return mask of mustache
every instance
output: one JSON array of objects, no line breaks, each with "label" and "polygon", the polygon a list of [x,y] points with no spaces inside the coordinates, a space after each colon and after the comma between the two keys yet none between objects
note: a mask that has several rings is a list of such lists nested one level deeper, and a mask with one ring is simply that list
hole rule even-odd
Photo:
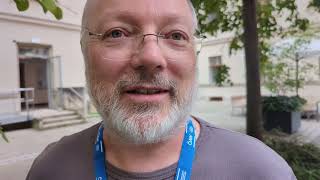
[{"label": "mustache", "polygon": [[116,85],[116,90],[119,92],[123,92],[124,89],[126,89],[131,86],[151,86],[160,87],[164,89],[168,89],[171,95],[173,95],[173,96],[177,94],[177,81],[168,79],[166,76],[159,74],[146,76],[146,74],[144,73],[132,73],[134,74],[127,75],[119,80]]}]

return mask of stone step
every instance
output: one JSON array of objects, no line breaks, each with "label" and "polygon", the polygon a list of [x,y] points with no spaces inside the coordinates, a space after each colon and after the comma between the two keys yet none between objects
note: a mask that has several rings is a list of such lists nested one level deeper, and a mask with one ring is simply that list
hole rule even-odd
[{"label": "stone step", "polygon": [[51,116],[43,116],[42,118],[38,118],[34,120],[34,122],[33,127],[40,130],[52,128],[65,126],[82,123],[83,122],[85,122],[85,120],[78,114],[74,112],[66,112],[68,113],[49,115]]},{"label": "stone step", "polygon": [[50,118],[63,117],[73,115],[77,115],[77,113],[73,111],[62,111],[60,112],[52,112],[40,114],[34,115],[32,116],[36,119],[46,119]]},{"label": "stone step", "polygon": [[42,124],[40,122],[38,129],[41,130],[49,129],[54,128],[62,127],[71,125],[80,124],[85,122],[85,120],[81,119],[68,119],[70,120],[58,121]]},{"label": "stone step", "polygon": [[81,117],[77,114],[70,114],[72,115],[58,116],[44,118],[40,120],[42,122],[40,123],[46,124],[59,122],[75,119],[81,119]]}]

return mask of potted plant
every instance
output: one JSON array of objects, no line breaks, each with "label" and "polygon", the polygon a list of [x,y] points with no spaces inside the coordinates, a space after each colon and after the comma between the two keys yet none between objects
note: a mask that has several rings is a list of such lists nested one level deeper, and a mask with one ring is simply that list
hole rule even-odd
[{"label": "potted plant", "polygon": [[264,129],[268,131],[277,128],[286,133],[291,134],[297,132],[301,125],[301,111],[300,113],[301,108],[306,102],[306,100],[298,96],[270,96],[266,97],[262,97],[263,116],[263,125]]}]

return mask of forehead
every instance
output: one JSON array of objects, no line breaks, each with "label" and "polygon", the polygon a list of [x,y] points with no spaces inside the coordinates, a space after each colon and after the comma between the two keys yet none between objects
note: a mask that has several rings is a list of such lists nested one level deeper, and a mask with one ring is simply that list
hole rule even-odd
[{"label": "forehead", "polygon": [[137,25],[146,24],[152,24],[175,23],[183,23],[192,27],[192,15],[191,10],[188,4],[187,0],[88,0],[86,9],[87,13],[86,14],[87,22],[86,26],[93,27],[97,27],[102,24],[111,21],[129,21],[139,24]]}]

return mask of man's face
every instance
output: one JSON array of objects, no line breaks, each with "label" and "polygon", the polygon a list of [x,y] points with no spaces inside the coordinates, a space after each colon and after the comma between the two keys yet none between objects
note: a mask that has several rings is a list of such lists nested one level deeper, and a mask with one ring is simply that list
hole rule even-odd
[{"label": "man's face", "polygon": [[[104,119],[107,133],[114,133],[121,137],[129,142],[141,144],[158,142],[172,134],[179,126],[183,126],[186,119],[190,112],[195,86],[195,65],[196,61],[193,42],[193,26],[191,10],[186,0],[89,0],[85,26],[92,32],[103,34],[102,39],[93,38],[86,35],[83,40],[84,44],[84,54],[86,61],[86,74],[89,91],[96,107]],[[155,35],[143,36],[142,34],[160,34],[159,40]]]}]

